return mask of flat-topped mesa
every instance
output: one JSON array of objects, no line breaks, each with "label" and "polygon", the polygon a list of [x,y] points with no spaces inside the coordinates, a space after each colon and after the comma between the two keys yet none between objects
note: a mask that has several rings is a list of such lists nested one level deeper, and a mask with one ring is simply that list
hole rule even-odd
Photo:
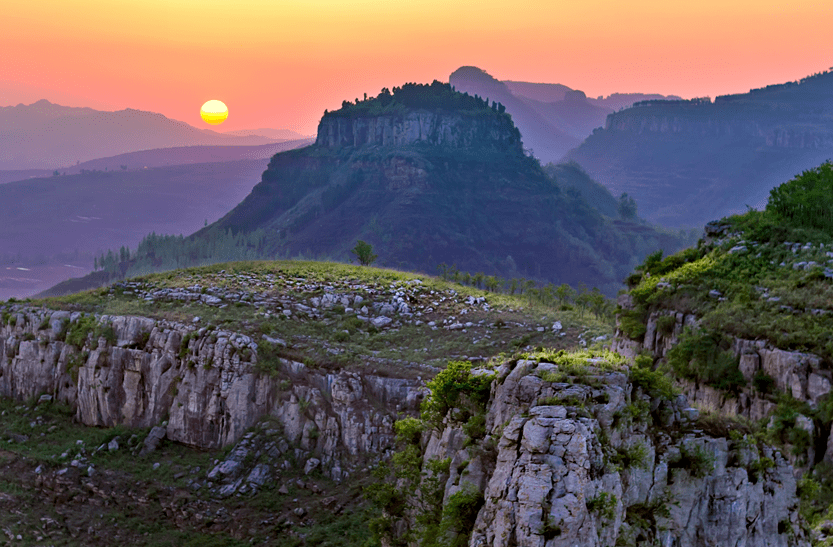
[{"label": "flat-topped mesa", "polygon": [[354,103],[345,101],[339,110],[325,113],[319,124],[316,145],[325,148],[361,147],[365,146],[398,147],[419,144],[455,149],[483,149],[512,154],[523,154],[521,135],[502,105],[455,91],[450,85],[435,81],[432,85],[406,84],[401,88],[394,88],[393,93],[384,88],[379,96]]}]

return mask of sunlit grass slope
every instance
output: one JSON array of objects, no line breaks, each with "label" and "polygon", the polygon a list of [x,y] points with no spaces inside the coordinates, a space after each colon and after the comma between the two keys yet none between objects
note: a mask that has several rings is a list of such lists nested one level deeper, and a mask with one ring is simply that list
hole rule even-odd
[{"label": "sunlit grass slope", "polygon": [[147,275],[107,287],[66,296],[42,299],[30,303],[49,308],[107,315],[135,315],[178,321],[201,328],[230,330],[246,334],[263,344],[267,340],[280,340],[280,355],[321,367],[365,367],[400,374],[424,374],[443,367],[451,359],[485,361],[497,355],[545,347],[558,349],[601,342],[613,332],[609,319],[597,317],[587,309],[567,303],[544,305],[537,300],[534,291],[514,295],[494,293],[429,276],[384,269],[323,262],[285,261],[228,263]]}]

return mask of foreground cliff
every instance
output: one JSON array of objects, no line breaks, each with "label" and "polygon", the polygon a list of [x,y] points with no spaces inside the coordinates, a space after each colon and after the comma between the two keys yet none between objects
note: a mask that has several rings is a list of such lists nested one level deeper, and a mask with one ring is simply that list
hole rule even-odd
[{"label": "foreground cliff", "polygon": [[[399,479],[395,487],[373,490],[386,515],[376,525],[387,544],[530,546],[678,545],[683,546],[728,545],[766,546],[808,545],[802,532],[793,469],[781,453],[745,434],[726,438],[699,415],[661,373],[626,362],[614,354],[586,352],[579,354],[537,354],[504,363],[488,376],[492,392],[485,401],[481,398],[484,372],[453,365],[429,384],[433,392],[423,410],[423,419],[397,422],[399,449],[388,472]],[[457,400],[440,423],[425,409],[450,398]]]},{"label": "foreground cliff", "polygon": [[108,546],[114,542],[142,545],[366,545],[369,520],[377,516],[362,492],[371,481],[367,466],[389,457],[395,445],[393,423],[404,415],[415,415],[425,392],[424,380],[444,368],[450,358],[484,363],[497,354],[535,346],[570,347],[611,336],[610,325],[589,313],[533,303],[524,295],[502,295],[425,276],[351,265],[293,261],[234,263],[146,276],[96,291],[41,301],[0,303],[0,390],[0,534],[17,543]]},{"label": "foreground cliff", "polygon": [[300,465],[314,453],[323,472],[334,480],[342,480],[355,466],[385,455],[392,446],[394,420],[401,413],[416,413],[424,392],[423,377],[432,375],[454,357],[483,361],[520,344],[572,345],[611,333],[609,325],[574,311],[520,310],[528,301],[411,274],[336,264],[293,262],[259,262],[230,264],[154,275],[90,293],[49,301],[53,309],[16,302],[0,305],[0,395],[24,402],[45,395],[72,408],[76,419],[87,426],[145,428],[164,425],[166,439],[205,449],[219,449],[235,443],[262,418],[273,419],[287,443],[303,451]]},{"label": "foreground cliff", "polygon": [[[180,324],[135,317],[102,317],[75,348],[81,317],[64,312],[22,311],[8,317],[0,347],[0,394],[20,400],[49,395],[73,407],[78,421],[93,426],[162,427],[162,438],[208,448],[239,441],[223,462],[206,471],[217,496],[258,491],[283,474],[280,453],[290,454],[306,474],[315,471],[339,483],[360,470],[354,465],[393,455],[394,474],[423,476],[422,491],[435,479],[434,500],[422,498],[398,517],[382,502],[383,519],[392,519],[386,541],[447,544],[541,546],[669,543],[686,546],[732,543],[774,546],[803,545],[797,510],[796,480],[789,462],[778,452],[746,435],[729,439],[702,430],[698,412],[659,374],[628,364],[615,354],[533,354],[531,359],[506,361],[494,370],[470,371],[470,365],[453,364],[429,384],[432,394],[422,413],[424,422],[401,416],[414,415],[426,390],[417,382],[342,371],[324,374],[285,360],[269,374],[257,373],[258,349],[249,337],[221,330],[200,330]],[[270,444],[244,432],[267,416],[280,437]],[[400,459],[409,444],[418,448],[419,460]],[[258,459],[272,449],[277,459]],[[406,516],[421,524],[408,528]]]},{"label": "foreground cliff", "polygon": [[[78,525],[91,519],[82,507],[130,507],[118,517],[121,540],[135,544],[149,518],[178,533],[271,545],[343,545],[459,546],[683,545],[807,546],[800,506],[806,483],[798,480],[795,452],[732,418],[695,408],[648,356],[626,357],[598,349],[566,351],[607,341],[610,329],[587,312],[536,307],[520,297],[494,294],[408,274],[330,264],[278,263],[232,264],[148,276],[95,292],[41,302],[54,308],[12,302],[0,306],[0,413],[4,418],[0,436],[9,452],[0,452],[0,504],[28,508],[16,523],[0,513],[0,525],[45,539],[45,526],[22,521],[48,519],[58,522],[50,538],[70,536],[85,544],[102,544],[114,528]],[[60,420],[69,413],[84,431]]]},{"label": "foreground cliff", "polygon": [[[304,364],[279,358],[268,371],[258,367],[257,343],[245,335],[217,329],[199,329],[174,322],[137,317],[101,317],[90,324],[79,346],[65,340],[80,332],[81,314],[28,309],[9,315],[9,324],[0,329],[0,395],[22,401],[46,394],[75,409],[76,420],[88,426],[146,428],[165,423],[165,435],[169,440],[203,448],[219,448],[236,441],[264,416],[274,417],[287,442],[323,457],[322,469],[336,481],[344,479],[359,456],[382,454],[391,446],[393,418],[397,411],[414,412],[421,398],[419,382],[342,371],[330,374],[308,370]],[[94,332],[103,323],[105,331]]]},{"label": "foreground cliff", "polygon": [[653,254],[628,280],[630,291],[619,298],[620,309],[613,349],[625,355],[639,356],[673,377],[692,403],[720,417],[728,426],[780,446],[801,486],[801,512],[817,544],[829,543],[833,450],[833,417],[830,413],[833,387],[833,230],[829,217],[830,198],[833,187],[833,169],[828,161],[773,189],[766,208],[708,223],[698,246],[665,258]]}]

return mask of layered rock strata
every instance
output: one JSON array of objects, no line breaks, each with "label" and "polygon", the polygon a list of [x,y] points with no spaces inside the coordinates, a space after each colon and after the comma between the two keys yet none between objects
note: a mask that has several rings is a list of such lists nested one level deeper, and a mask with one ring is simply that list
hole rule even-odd
[{"label": "layered rock strata", "polygon": [[396,147],[420,144],[456,149],[487,148],[523,154],[520,134],[508,117],[470,116],[452,113],[441,113],[417,110],[397,115],[348,117],[340,116],[324,116],[319,124],[315,146],[327,148],[356,147],[367,146]]}]

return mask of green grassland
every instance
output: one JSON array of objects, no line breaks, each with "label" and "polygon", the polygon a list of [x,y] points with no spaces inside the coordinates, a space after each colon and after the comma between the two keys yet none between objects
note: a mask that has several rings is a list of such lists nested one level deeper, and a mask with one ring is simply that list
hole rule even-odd
[{"label": "green grassland", "polygon": [[[563,349],[613,334],[609,306],[590,308],[590,302],[573,293],[574,303],[567,296],[546,298],[537,290],[519,287],[520,294],[495,293],[433,277],[391,270],[334,263],[295,261],[266,261],[229,263],[147,275],[105,288],[30,302],[48,308],[106,315],[135,315],[190,323],[199,316],[199,327],[228,329],[262,340],[264,335],[287,342],[280,355],[324,368],[368,367],[394,375],[425,375],[425,370],[440,369],[451,359],[486,360],[498,355],[542,347]],[[361,296],[363,305],[371,307],[398,298],[408,303],[410,315],[392,314],[392,324],[381,329],[360,318],[362,312],[341,305],[313,308],[310,302],[327,294]],[[162,298],[146,299],[143,295],[158,294],[168,289],[188,289],[193,294],[220,295],[224,303],[220,306]],[[563,326],[559,331],[552,328],[557,321]]]},{"label": "green grassland", "polygon": [[[665,309],[694,313],[700,318],[703,329],[749,339],[766,339],[782,349],[810,351],[829,361],[833,358],[833,228],[828,220],[833,192],[833,167],[828,163],[802,175],[774,190],[768,207],[762,211],[751,211],[714,223],[714,236],[700,241],[698,246],[664,258],[659,254],[651,255],[627,281],[636,308],[623,314],[625,331],[637,339],[643,334],[638,327],[652,310]],[[811,181],[814,191],[800,190]]]}]

